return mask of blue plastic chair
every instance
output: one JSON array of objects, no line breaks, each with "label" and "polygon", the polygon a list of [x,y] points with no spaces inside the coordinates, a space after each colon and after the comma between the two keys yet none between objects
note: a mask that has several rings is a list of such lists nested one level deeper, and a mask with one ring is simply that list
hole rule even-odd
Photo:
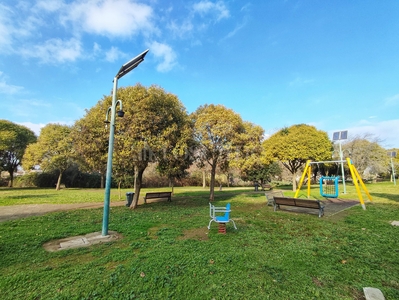
[{"label": "blue plastic chair", "polygon": [[[235,220],[230,219],[230,214],[231,210],[230,207],[230,203],[227,204],[226,207],[216,207],[210,203],[209,202],[210,208],[210,215],[211,219],[208,225],[208,229],[210,229],[210,226],[213,221],[217,223],[227,223],[231,221],[233,224],[235,229],[237,229],[236,225],[234,221]],[[216,215],[223,213],[224,213],[224,215]]]}]

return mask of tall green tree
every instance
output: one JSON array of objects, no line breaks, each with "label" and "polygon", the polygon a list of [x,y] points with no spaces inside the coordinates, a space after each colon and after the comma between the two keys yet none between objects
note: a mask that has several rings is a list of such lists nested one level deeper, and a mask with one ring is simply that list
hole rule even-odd
[{"label": "tall green tree", "polygon": [[[122,101],[125,114],[124,118],[117,118],[115,128],[114,160],[115,168],[119,173],[124,172],[130,172],[134,171],[134,193],[131,209],[137,206],[142,184],[142,179],[144,171],[150,162],[157,161],[171,153],[175,155],[183,155],[189,146],[188,141],[191,137],[190,122],[189,118],[184,106],[179,100],[177,96],[167,92],[160,87],[154,85],[147,88],[139,84],[118,89],[117,98]],[[103,100],[107,107],[111,105],[112,100],[111,96],[107,96]]]},{"label": "tall green tree", "polygon": [[71,129],[69,126],[57,124],[49,124],[42,128],[37,142],[28,146],[22,163],[25,169],[30,169],[38,165],[44,171],[49,171],[58,170],[59,175],[55,189],[59,191],[63,173],[73,164],[76,157],[72,147]]},{"label": "tall green tree", "polygon": [[366,134],[362,136],[356,136],[342,146],[344,153],[348,153],[353,163],[358,171],[364,178],[371,177],[376,177],[379,173],[384,173],[388,170],[389,166],[390,159],[387,155],[387,151],[379,145],[379,141],[369,134]]},{"label": "tall green tree", "polygon": [[224,171],[228,166],[229,160],[229,155],[234,152],[237,145],[240,144],[240,134],[245,131],[244,125],[240,116],[232,110],[220,105],[215,105],[211,104],[199,107],[191,116],[194,123],[194,138],[198,145],[197,158],[200,163],[209,165],[211,169],[210,188],[210,201],[214,201],[214,193],[216,170],[218,166]]},{"label": "tall green tree", "polygon": [[86,111],[86,115],[75,123],[72,129],[71,135],[73,140],[73,147],[78,157],[80,157],[80,168],[87,171],[99,173],[101,177],[101,188],[104,188],[104,181],[106,172],[109,135],[109,131],[106,127],[104,122],[106,113],[110,103],[103,99],[90,109]]},{"label": "tall green tree", "polygon": [[292,175],[293,192],[296,190],[296,178],[298,170],[309,160],[317,161],[330,160],[333,149],[332,144],[326,132],[317,130],[316,127],[304,124],[301,124],[281,129],[263,142],[263,146],[262,161],[266,164],[278,159],[283,165]]},{"label": "tall green tree", "polygon": [[175,180],[185,178],[188,174],[187,169],[192,165],[194,161],[195,143],[193,137],[193,124],[187,119],[187,124],[181,129],[186,131],[182,132],[181,136],[174,136],[179,139],[173,142],[174,143],[169,144],[169,148],[166,148],[162,156],[158,156],[158,162],[157,171],[162,175],[166,176],[169,181],[169,186],[172,187],[172,194],[174,191],[174,186]]},{"label": "tall green tree", "polygon": [[236,144],[235,151],[230,154],[229,161],[230,161],[229,165],[239,170],[243,179],[245,178],[248,179],[253,176],[247,176],[255,170],[261,169],[265,166],[261,163],[260,158],[262,151],[262,144],[264,133],[263,128],[259,126],[249,122],[244,121],[243,126],[244,130],[237,136],[238,138]]},{"label": "tall green tree", "polygon": [[32,143],[36,142],[37,138],[33,131],[24,126],[16,124],[12,122],[5,120],[0,120],[0,169],[8,172],[10,175],[9,187],[13,186],[14,177],[14,173],[21,164],[22,159],[27,146]]}]

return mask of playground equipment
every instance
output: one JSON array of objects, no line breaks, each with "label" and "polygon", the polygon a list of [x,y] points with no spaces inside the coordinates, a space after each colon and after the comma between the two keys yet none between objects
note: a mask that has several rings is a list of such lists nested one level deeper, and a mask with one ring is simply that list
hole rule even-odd
[{"label": "playground equipment", "polygon": [[[369,200],[372,201],[371,195],[369,193],[358,172],[355,167],[351,162],[350,158],[346,158],[346,161],[342,160],[334,161],[329,161],[311,162],[309,159],[306,163],[305,168],[300,180],[299,185],[295,194],[294,198],[297,198],[300,190],[305,178],[306,174],[308,175],[307,197],[310,198],[311,168],[311,164],[324,163],[342,163],[347,162],[352,178],[352,180],[355,186],[361,205],[364,210],[366,209],[362,194],[360,190],[359,183],[365,192]],[[334,195],[338,192],[338,188],[336,185]],[[330,197],[328,196],[324,196],[321,191],[321,195],[325,197]],[[335,180],[338,181],[338,176]],[[338,182],[336,183],[338,186]]]},{"label": "playground equipment", "polygon": [[[219,224],[219,232],[224,233],[225,233],[225,224],[231,221],[232,221],[233,224],[235,229],[237,229],[236,225],[234,221],[235,220],[230,219],[230,214],[231,210],[230,207],[230,203],[227,204],[226,207],[216,207],[210,203],[209,202],[210,208],[210,215],[211,219],[208,225],[208,229],[210,229],[210,226],[213,221]],[[224,213],[224,216],[219,214]]]},{"label": "playground equipment", "polygon": [[322,176],[320,179],[320,193],[323,197],[336,198],[338,197],[338,181],[339,177],[334,177]]}]

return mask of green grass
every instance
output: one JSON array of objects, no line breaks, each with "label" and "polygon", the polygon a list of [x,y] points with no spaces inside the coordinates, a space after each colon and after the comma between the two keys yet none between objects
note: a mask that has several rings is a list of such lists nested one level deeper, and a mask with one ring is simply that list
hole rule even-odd
[{"label": "green grass", "polygon": [[[391,226],[390,221],[399,220],[399,202],[398,187],[388,183],[368,185],[374,201],[366,204],[367,211],[357,206],[330,217],[318,218],[314,215],[292,213],[282,210],[274,213],[271,207],[265,206],[266,201],[263,193],[253,193],[251,189],[236,191],[232,189],[218,192],[215,204],[224,205],[228,202],[232,203],[232,216],[236,221],[238,231],[234,230],[231,224],[227,224],[227,235],[217,234],[217,226],[214,222],[209,233],[206,227],[209,221],[208,193],[200,189],[183,189],[177,192],[172,202],[160,202],[141,205],[133,211],[123,207],[111,207],[109,228],[123,235],[122,239],[109,243],[83,248],[49,253],[41,246],[50,240],[101,231],[102,209],[80,210],[57,213],[0,223],[0,293],[2,299],[362,299],[362,287],[375,287],[381,289],[387,299],[399,299],[399,227]],[[65,198],[72,199],[91,193],[101,195],[100,191],[80,190],[63,190]],[[29,195],[43,195],[56,192],[51,190],[24,190]],[[11,190],[0,190],[0,201],[7,202],[12,196]],[[356,191],[349,185],[347,199],[357,199]],[[48,196],[57,204],[60,196]],[[317,198],[317,188],[313,187],[312,194]],[[24,193],[15,190],[15,197]],[[38,200],[43,196],[29,198]],[[293,195],[287,188],[285,193]]]},{"label": "green grass", "polygon": [[[104,189],[62,189],[58,191],[54,189],[42,188],[0,188],[0,206],[18,205],[25,204],[60,204],[79,203],[102,202],[104,201]],[[201,187],[178,187],[173,189],[176,197],[193,197],[209,195],[209,189],[204,189]],[[110,201],[116,201],[125,200],[125,196],[126,192],[134,192],[133,188],[129,189],[111,189]],[[220,195],[253,191],[253,188],[223,188],[222,192],[218,190],[214,193]],[[155,191],[171,191],[171,188],[141,188],[140,199],[144,196],[146,192]]]}]

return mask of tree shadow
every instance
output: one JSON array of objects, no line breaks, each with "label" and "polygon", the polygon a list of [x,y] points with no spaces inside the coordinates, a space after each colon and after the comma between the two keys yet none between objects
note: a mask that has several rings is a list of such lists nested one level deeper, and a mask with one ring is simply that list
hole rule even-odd
[{"label": "tree shadow", "polygon": [[398,202],[399,202],[399,195],[383,193],[372,193],[372,195],[378,197],[387,199],[391,201]]},{"label": "tree shadow", "polygon": [[48,198],[53,196],[50,194],[39,194],[29,195],[24,194],[26,195],[19,195],[5,196],[4,199],[17,200],[27,199],[42,198]]}]

